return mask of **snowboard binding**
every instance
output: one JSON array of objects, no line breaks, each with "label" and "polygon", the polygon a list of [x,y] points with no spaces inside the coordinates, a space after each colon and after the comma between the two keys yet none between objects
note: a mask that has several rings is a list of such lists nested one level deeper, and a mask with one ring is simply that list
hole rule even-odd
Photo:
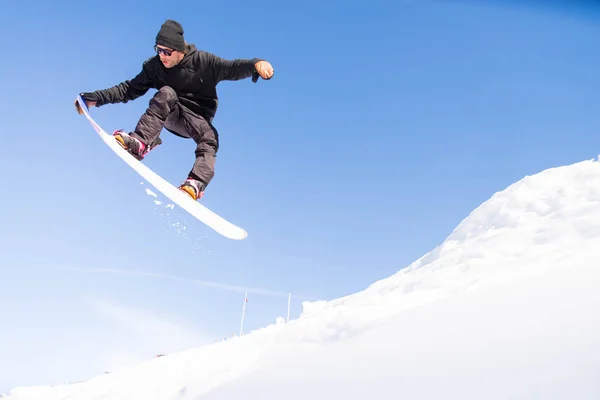
[{"label": "snowboard binding", "polygon": [[114,132],[113,135],[118,143],[122,148],[126,150],[135,158],[140,161],[142,161],[147,153],[162,143],[162,141],[160,137],[153,142],[151,144],[147,145],[138,139],[126,134],[123,130],[119,129]]}]

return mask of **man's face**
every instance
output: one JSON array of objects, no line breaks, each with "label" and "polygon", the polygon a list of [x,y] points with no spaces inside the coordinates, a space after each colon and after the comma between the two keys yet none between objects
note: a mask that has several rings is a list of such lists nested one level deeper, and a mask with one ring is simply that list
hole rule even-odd
[{"label": "man's face", "polygon": [[166,68],[170,68],[178,64],[182,60],[184,53],[159,45],[155,45],[155,49],[160,58],[161,61]]}]

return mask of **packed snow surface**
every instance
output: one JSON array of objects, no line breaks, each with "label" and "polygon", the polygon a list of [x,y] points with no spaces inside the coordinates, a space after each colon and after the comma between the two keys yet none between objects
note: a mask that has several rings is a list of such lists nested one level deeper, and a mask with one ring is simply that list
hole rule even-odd
[{"label": "packed snow surface", "polygon": [[212,345],[154,359],[75,384],[16,388],[9,393],[8,400],[211,399],[389,399],[393,398],[430,399],[600,399],[600,164],[592,160],[552,169],[525,178],[491,197],[463,220],[442,244],[394,275],[377,282],[359,293],[330,301],[306,303],[299,319],[281,323]]}]

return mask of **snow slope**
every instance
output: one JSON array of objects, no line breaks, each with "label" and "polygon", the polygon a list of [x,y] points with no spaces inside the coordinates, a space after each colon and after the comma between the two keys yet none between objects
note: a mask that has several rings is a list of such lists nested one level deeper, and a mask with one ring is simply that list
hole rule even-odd
[{"label": "snow slope", "polygon": [[306,303],[301,317],[286,324],[273,325],[238,338],[181,353],[172,354],[72,385],[16,388],[9,393],[9,400],[208,399],[333,399],[395,398],[428,399],[600,399],[600,189],[600,163],[586,160],[573,165],[550,169],[523,179],[491,197],[462,221],[442,244],[406,268],[356,294],[327,302]]}]

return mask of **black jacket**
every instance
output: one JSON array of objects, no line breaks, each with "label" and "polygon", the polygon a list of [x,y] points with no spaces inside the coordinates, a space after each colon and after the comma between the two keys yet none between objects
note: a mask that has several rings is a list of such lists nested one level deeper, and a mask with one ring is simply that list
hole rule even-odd
[{"label": "black jacket", "polygon": [[125,103],[142,96],[150,89],[159,89],[164,86],[168,86],[175,90],[181,104],[193,112],[200,115],[210,122],[215,115],[218,104],[218,99],[216,87],[219,82],[225,80],[233,81],[247,78],[252,76],[255,83],[258,78],[258,74],[255,68],[255,63],[262,60],[258,58],[248,59],[225,60],[211,53],[198,50],[195,45],[191,44],[188,52],[177,66],[170,68],[165,68],[158,55],[150,58],[145,61],[139,74],[132,79],[123,82],[111,88],[81,94],[84,100],[95,101],[97,106],[114,103]]}]

